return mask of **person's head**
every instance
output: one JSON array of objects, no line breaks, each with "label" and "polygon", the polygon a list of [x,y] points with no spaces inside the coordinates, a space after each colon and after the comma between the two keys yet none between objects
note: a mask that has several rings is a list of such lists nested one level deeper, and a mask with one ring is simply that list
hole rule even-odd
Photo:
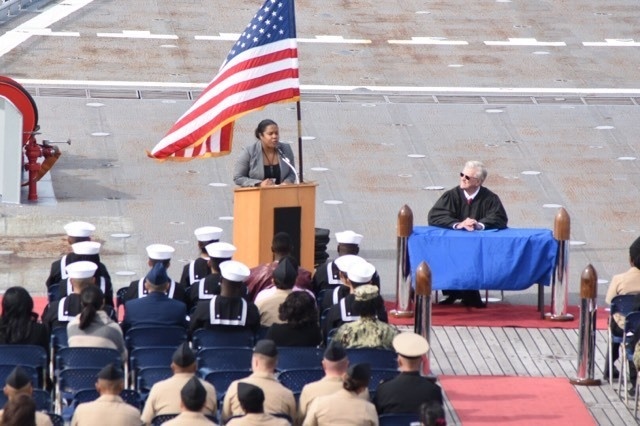
[{"label": "person's head", "polygon": [[252,371],[255,372],[274,373],[277,365],[278,353],[277,346],[273,340],[263,339],[258,341],[254,347],[252,359]]},{"label": "person's head", "polygon": [[318,324],[318,312],[316,302],[314,298],[310,294],[305,291],[292,291],[281,304],[278,309],[279,319],[295,327],[303,327],[309,324]]},{"label": "person's head", "polygon": [[101,289],[97,286],[92,285],[83,289],[80,295],[81,309],[79,323],[79,329],[84,330],[93,322],[97,315],[98,310],[102,308],[104,304],[104,295]]},{"label": "person's head", "polygon": [[359,245],[362,240],[363,236],[354,232],[354,231],[349,230],[341,232],[336,232],[335,235],[337,243],[338,243],[337,248],[338,255],[342,256],[347,254],[358,255],[359,251]]},{"label": "person's head", "polygon": [[171,368],[174,374],[179,373],[195,373],[196,369],[196,357],[194,352],[190,347],[188,341],[180,345],[173,354],[172,359]]},{"label": "person's head", "polygon": [[201,227],[194,230],[194,234],[198,242],[198,246],[201,253],[207,255],[206,246],[212,243],[218,242],[223,232],[222,228],[210,226],[204,226],[206,227]]},{"label": "person's head", "polygon": [[441,404],[435,401],[425,402],[426,403],[421,404],[420,409],[420,420],[422,426],[446,426],[447,424],[445,415],[444,410]]},{"label": "person's head", "polygon": [[640,268],[640,237],[638,237],[631,245],[629,249],[630,263],[637,268]]},{"label": "person's head", "polygon": [[362,257],[355,255],[349,254],[341,256],[334,260],[334,263],[338,270],[340,279],[343,284],[351,288],[351,285],[348,279],[348,271],[351,266],[357,263],[362,262],[366,262]]},{"label": "person's head", "polygon": [[33,392],[33,387],[31,378],[20,366],[16,366],[7,377],[3,392],[7,397],[10,400],[19,395],[25,394],[31,396]]},{"label": "person's head", "polygon": [[403,332],[395,336],[392,342],[392,346],[398,355],[398,366],[400,371],[407,372],[415,372],[420,370],[423,355],[425,355],[429,350],[429,345],[426,339],[417,333],[411,332]]},{"label": "person's head", "polygon": [[239,261],[230,260],[220,263],[221,285],[221,295],[227,297],[241,297],[243,293],[243,282],[249,277],[250,271],[248,267]]},{"label": "person's head", "polygon": [[2,317],[3,321],[7,319],[31,319],[32,312],[34,307],[33,300],[27,290],[22,287],[16,286],[7,289],[4,294],[2,300]]},{"label": "person's head", "polygon": [[148,258],[148,266],[152,268],[155,264],[161,263],[167,270],[170,266],[172,256],[175,251],[173,247],[163,244],[152,244],[148,246],[147,245],[146,250]]},{"label": "person's head", "polygon": [[347,371],[343,379],[343,388],[348,391],[358,394],[367,389],[371,375],[371,368],[369,363],[359,363],[348,367]]},{"label": "person's head", "polygon": [[279,260],[278,264],[271,274],[276,288],[285,290],[289,290],[294,287],[298,274],[298,265],[296,260],[291,256],[285,256]]},{"label": "person's head", "polygon": [[235,246],[229,243],[225,242],[213,242],[215,243],[208,244],[205,248],[206,252],[209,257],[209,266],[212,272],[217,273],[221,272],[219,267],[220,263],[230,260],[236,251],[237,250]]},{"label": "person's head", "polygon": [[149,293],[154,292],[165,292],[170,284],[170,278],[168,277],[166,269],[163,263],[156,263],[147,274],[145,278],[145,287]]},{"label": "person's head", "polygon": [[472,195],[484,182],[487,176],[487,170],[484,164],[479,161],[468,161],[460,173],[460,188]]},{"label": "person's head", "polygon": [[245,413],[251,414],[252,413],[262,413],[264,410],[264,403],[265,397],[264,393],[260,387],[248,383],[240,382],[239,381],[237,389],[237,396],[240,404]]},{"label": "person's head", "polygon": [[194,376],[187,381],[180,391],[181,406],[184,410],[192,412],[200,412],[205,405],[207,394],[206,390],[200,381],[196,376]]},{"label": "person's head", "polygon": [[67,256],[67,265],[79,261],[89,261],[94,263],[98,265],[100,262],[100,255],[101,243],[94,241],[83,241],[72,244],[72,249],[73,253]]},{"label": "person's head", "polygon": [[65,225],[64,228],[67,235],[67,241],[69,245],[79,242],[86,241],[90,241],[92,235],[95,230],[95,226],[87,222],[79,221],[71,222]]},{"label": "person's head", "polygon": [[291,255],[293,248],[293,242],[289,234],[285,232],[277,232],[274,236],[272,240],[271,250],[274,256],[275,260],[279,260],[281,258],[285,256]]},{"label": "person's head", "polygon": [[92,286],[95,282],[95,276],[98,266],[96,263],[88,261],[77,261],[66,266],[65,269],[72,286],[73,292],[79,294],[87,287]]},{"label": "person's head", "polygon": [[36,426],[36,422],[35,418],[36,414],[36,403],[30,395],[22,394],[7,402],[4,407],[2,415],[2,425],[9,426]]},{"label": "person's head", "polygon": [[357,262],[353,264],[348,268],[347,273],[347,279],[351,287],[351,288],[355,289],[360,286],[371,283],[374,275],[376,271],[374,266],[368,262],[364,261],[365,262]]},{"label": "person's head", "polygon": [[119,395],[124,388],[124,373],[119,367],[112,363],[104,367],[98,374],[97,381],[95,387],[100,395]]},{"label": "person's head", "polygon": [[349,362],[346,351],[341,342],[333,340],[328,345],[324,353],[322,363],[323,370],[324,370],[327,377],[342,377],[346,374],[349,364]]},{"label": "person's head", "polygon": [[383,308],[383,301],[381,297],[379,297],[379,290],[375,285],[369,284],[358,286],[354,291],[355,297],[353,308],[361,317],[369,318],[373,318],[377,317],[377,313]]},{"label": "person's head", "polygon": [[260,122],[255,130],[255,137],[259,139],[265,149],[275,150],[276,147],[279,141],[279,130],[278,126],[274,121],[269,119],[265,119]]}]

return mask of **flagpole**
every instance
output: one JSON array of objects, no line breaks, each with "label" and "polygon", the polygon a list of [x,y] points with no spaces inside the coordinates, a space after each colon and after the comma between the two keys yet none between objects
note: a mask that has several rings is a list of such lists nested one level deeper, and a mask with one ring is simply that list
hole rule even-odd
[{"label": "flagpole", "polygon": [[[297,121],[298,145],[299,169],[299,182],[302,183],[303,181],[303,159],[302,136],[302,130],[301,107],[299,99],[296,103]],[[297,33],[295,15],[295,0],[290,0],[293,32],[293,36],[297,41]]]}]

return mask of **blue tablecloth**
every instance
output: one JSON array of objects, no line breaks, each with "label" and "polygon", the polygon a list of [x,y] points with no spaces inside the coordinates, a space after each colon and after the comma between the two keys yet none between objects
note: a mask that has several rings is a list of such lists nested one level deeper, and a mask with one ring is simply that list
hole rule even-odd
[{"label": "blue tablecloth", "polygon": [[432,286],[434,290],[452,289],[461,290],[478,289],[501,290],[523,290],[534,284],[550,285],[557,254],[557,242],[553,237],[551,230],[545,229],[515,228],[471,232],[427,226],[416,226],[409,238],[408,243],[409,259],[415,284],[415,270],[423,260],[428,264],[432,272]]}]

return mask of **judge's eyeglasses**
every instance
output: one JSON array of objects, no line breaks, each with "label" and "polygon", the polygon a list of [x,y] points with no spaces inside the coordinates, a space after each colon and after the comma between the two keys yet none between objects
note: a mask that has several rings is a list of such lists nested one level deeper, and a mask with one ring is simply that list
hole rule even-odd
[{"label": "judge's eyeglasses", "polygon": [[465,174],[462,172],[460,172],[459,175],[467,180],[470,180],[476,178],[472,176],[469,176]]}]

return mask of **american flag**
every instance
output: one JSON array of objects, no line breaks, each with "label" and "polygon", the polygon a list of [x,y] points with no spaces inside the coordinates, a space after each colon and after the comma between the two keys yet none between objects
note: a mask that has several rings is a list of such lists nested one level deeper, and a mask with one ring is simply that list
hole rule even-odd
[{"label": "american flag", "polygon": [[297,49],[293,0],[266,0],[235,43],[218,73],[187,112],[173,125],[167,134],[147,155],[160,160],[188,160],[198,157],[208,157],[226,155],[231,151],[234,121],[247,113],[261,109],[270,103],[299,101],[299,87]]}]

